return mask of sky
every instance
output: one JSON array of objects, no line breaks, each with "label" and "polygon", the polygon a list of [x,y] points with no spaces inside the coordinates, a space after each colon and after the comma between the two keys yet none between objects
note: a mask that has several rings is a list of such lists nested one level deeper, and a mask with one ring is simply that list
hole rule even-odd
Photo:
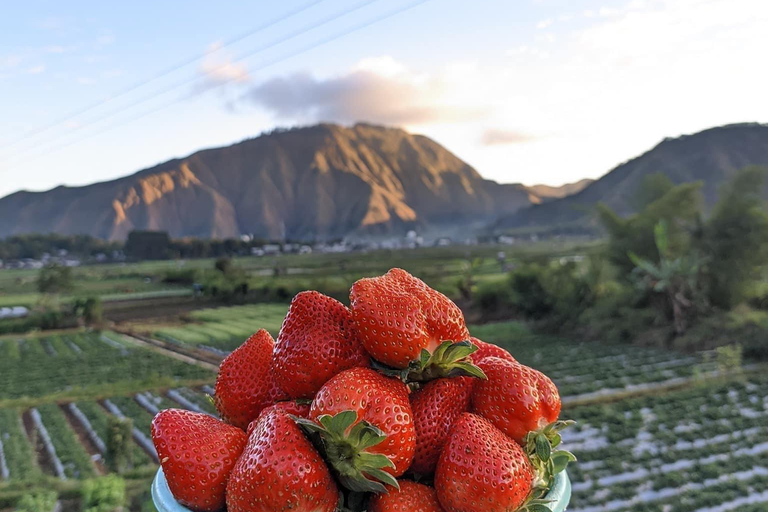
[{"label": "sky", "polygon": [[188,0],[117,2],[32,0],[5,3],[0,21],[0,197],[20,189],[44,190],[63,184],[71,186],[117,178],[203,148],[230,144],[271,129],[327,121],[348,124],[361,121],[397,126],[432,137],[489,178],[500,182],[557,185],[603,174],[667,138],[735,122],[768,122],[768,103],[765,99],[765,51],[768,46],[768,2],[757,0],[353,0],[216,1]]}]

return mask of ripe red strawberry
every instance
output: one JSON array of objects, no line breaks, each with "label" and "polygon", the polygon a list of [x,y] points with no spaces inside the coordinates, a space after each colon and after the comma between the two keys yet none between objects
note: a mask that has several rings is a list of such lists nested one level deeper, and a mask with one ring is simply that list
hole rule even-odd
[{"label": "ripe red strawberry", "polygon": [[476,364],[481,360],[487,357],[496,357],[507,360],[512,362],[516,362],[516,360],[509,352],[495,344],[485,342],[475,337],[470,338],[470,342],[478,348],[471,356],[472,361]]},{"label": "ripe red strawberry", "polygon": [[247,445],[231,473],[226,490],[227,512],[273,512],[282,511],[333,512],[338,504],[339,494],[328,468],[312,444],[294,421],[276,405],[265,410],[249,427]]},{"label": "ripe red strawberry", "polygon": [[294,400],[277,402],[273,407],[286,414],[295,416],[301,418],[308,418],[310,410],[310,403],[304,403]]},{"label": "ripe red strawberry", "polygon": [[535,472],[526,454],[520,446],[484,418],[470,413],[464,413],[454,426],[439,459],[435,475],[435,487],[439,501],[446,512],[505,512],[518,510],[530,495],[533,488]]},{"label": "ripe red strawberry", "polygon": [[294,297],[277,339],[274,354],[274,366],[276,383],[292,398],[312,398],[326,381],[341,371],[358,366],[369,366],[370,362],[368,354],[360,342],[358,333],[349,309],[338,301],[315,291],[304,291]]},{"label": "ripe red strawberry", "polygon": [[423,349],[431,355],[443,341],[461,342],[469,340],[469,335],[461,310],[446,296],[428,287],[424,282],[401,269],[395,268],[383,276],[358,280],[351,288],[350,297],[352,314],[360,332],[362,343],[374,359],[395,368],[405,369],[412,361],[419,360]]},{"label": "ripe red strawberry", "polygon": [[398,480],[399,486],[399,490],[391,489],[386,493],[380,493],[375,495],[370,501],[368,509],[369,512],[443,512],[437,498],[436,492],[434,488],[407,480]]},{"label": "ripe red strawberry", "polygon": [[469,409],[473,387],[478,380],[470,377],[458,377],[433,380],[411,395],[411,405],[413,413],[416,436],[416,451],[410,470],[418,474],[430,474],[434,472],[440,453],[448,437],[450,429],[458,418]]},{"label": "ripe red strawberry", "polygon": [[383,491],[384,487],[379,482],[397,485],[393,477],[402,475],[409,467],[413,459],[415,448],[415,434],[407,387],[401,381],[386,377],[368,368],[357,367],[342,372],[328,381],[317,394],[311,406],[309,421],[299,422],[305,429],[322,435],[326,451],[326,459],[336,470],[343,485],[353,491]]},{"label": "ripe red strawberry", "polygon": [[152,421],[151,436],[170,490],[178,502],[191,509],[200,512],[212,512],[222,510],[225,505],[225,493],[228,477],[246,444],[247,436],[243,431],[207,415],[178,409],[167,409],[158,413]]},{"label": "ripe red strawberry", "polygon": [[222,361],[215,386],[214,402],[223,420],[245,430],[264,408],[277,402],[288,398],[275,382],[271,367],[274,344],[273,337],[263,329],[255,333]]},{"label": "ripe red strawberry", "polygon": [[472,411],[487,419],[511,438],[522,444],[526,435],[530,432],[538,430],[556,421],[560,413],[561,403],[557,388],[551,380],[539,371],[521,364],[494,357],[489,357],[479,361],[478,365],[486,374],[488,380],[478,380],[472,394]]}]

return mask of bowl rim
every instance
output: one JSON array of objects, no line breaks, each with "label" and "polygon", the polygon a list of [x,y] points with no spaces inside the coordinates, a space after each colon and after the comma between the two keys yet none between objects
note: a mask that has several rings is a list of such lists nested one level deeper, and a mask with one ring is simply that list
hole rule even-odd
[{"label": "bowl rim", "polygon": [[[162,467],[159,467],[151,486],[151,495],[158,512],[191,512],[190,510],[177,502],[172,495],[163,472]],[[564,471],[556,475],[554,485],[547,495],[546,499],[553,500],[547,506],[554,512],[564,512],[570,501],[571,495],[571,483],[566,471]]]}]

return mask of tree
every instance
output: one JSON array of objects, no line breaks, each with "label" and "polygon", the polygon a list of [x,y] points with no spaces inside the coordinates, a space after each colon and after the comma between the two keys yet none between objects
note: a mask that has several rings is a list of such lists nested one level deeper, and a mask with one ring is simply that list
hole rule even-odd
[{"label": "tree", "polygon": [[171,241],[167,232],[157,231],[131,231],[128,236],[125,246],[125,255],[136,260],[159,260],[168,258]]},{"label": "tree", "polygon": [[[628,277],[636,265],[628,255],[632,253],[641,258],[659,264],[660,258],[654,234],[655,227],[663,220],[667,226],[667,250],[670,258],[685,255],[690,249],[693,240],[699,236],[701,220],[701,183],[688,183],[671,187],[658,198],[649,192],[645,198],[651,200],[640,212],[623,219],[605,205],[598,205],[598,211],[601,222],[609,237],[607,253],[610,262],[616,266],[622,274]],[[648,186],[658,194],[666,188],[658,184]],[[654,177],[651,181],[662,181]]]},{"label": "tree", "polygon": [[132,458],[132,434],[133,422],[128,418],[118,418],[110,416],[108,419],[106,444],[107,451],[106,456],[106,463],[110,471],[120,474],[131,468],[133,463]]},{"label": "tree", "polygon": [[39,271],[37,282],[37,288],[40,293],[49,294],[58,294],[70,292],[74,287],[74,282],[72,274],[72,268],[54,263],[45,266]]},{"label": "tree", "polygon": [[719,199],[710,218],[704,227],[703,250],[708,257],[709,295],[711,303],[726,309],[730,309],[744,299],[748,286],[768,257],[768,216],[761,195],[765,184],[766,168],[750,167],[738,172],[733,179],[722,188]]},{"label": "tree", "polygon": [[79,298],[74,301],[72,306],[73,312],[78,319],[82,319],[86,324],[95,324],[101,322],[102,318],[102,305],[100,297],[88,297],[86,298]]},{"label": "tree", "polygon": [[668,305],[671,309],[676,334],[680,335],[684,333],[687,327],[687,312],[694,304],[694,297],[699,287],[699,279],[702,261],[696,253],[673,257],[669,248],[668,229],[667,223],[661,220],[654,229],[654,238],[658,253],[658,264],[649,259],[643,258],[632,252],[628,252],[628,257],[636,265],[632,273],[641,289],[656,294],[660,294],[666,297]]}]

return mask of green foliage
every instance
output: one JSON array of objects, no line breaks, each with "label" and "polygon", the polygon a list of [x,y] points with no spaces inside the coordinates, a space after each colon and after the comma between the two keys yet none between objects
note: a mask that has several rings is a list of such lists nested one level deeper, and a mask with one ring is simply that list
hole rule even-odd
[{"label": "green foliage", "polygon": [[51,294],[58,294],[70,292],[74,289],[74,282],[71,268],[69,267],[53,263],[45,266],[40,270],[37,281],[37,288],[40,293]]},{"label": "green foliage", "polygon": [[167,259],[169,256],[170,238],[167,232],[155,231],[131,231],[128,235],[124,249],[126,256],[134,260],[156,260]]},{"label": "green foliage", "polygon": [[642,258],[631,252],[627,255],[636,266],[632,272],[638,286],[642,290],[652,294],[662,294],[666,299],[665,308],[671,307],[676,333],[681,334],[685,331],[687,324],[687,318],[693,310],[694,302],[699,290],[699,280],[702,261],[695,252],[682,256],[672,257],[669,246],[668,227],[666,220],[661,220],[654,228],[654,238],[658,253],[659,262],[655,263],[650,260]]},{"label": "green foliage", "polygon": [[9,319],[0,321],[0,335],[14,333],[26,333],[32,331],[58,329],[73,327],[77,325],[75,317],[69,314],[56,310],[51,310],[40,313],[34,312],[26,317],[13,319]]},{"label": "green foliage", "polygon": [[601,222],[609,237],[607,252],[608,259],[619,269],[620,274],[628,277],[636,265],[628,254],[634,254],[641,258],[658,263],[660,258],[655,239],[654,229],[662,221],[667,222],[668,254],[671,258],[686,254],[699,227],[701,202],[700,193],[701,183],[687,183],[670,188],[665,194],[649,203],[641,212],[623,219],[605,205],[598,205],[598,211]]},{"label": "green foliage", "polygon": [[592,304],[598,293],[600,271],[590,266],[590,272],[585,272],[574,262],[555,261],[548,263],[532,263],[520,266],[511,272],[506,281],[486,283],[480,285],[475,296],[475,303],[486,317],[518,315],[536,320],[547,318],[556,322],[575,319],[588,307]]},{"label": "green foliage", "polygon": [[23,234],[8,237],[0,241],[0,259],[7,260],[16,260],[28,258],[39,259],[46,254],[57,254],[61,251],[66,251],[69,256],[85,257],[94,256],[100,253],[109,254],[122,248],[121,242],[106,241],[86,235],[33,234]]},{"label": "green foliage", "polygon": [[16,512],[52,512],[58,499],[58,494],[54,491],[36,491],[38,492],[23,495],[17,504]]},{"label": "green foliage", "polygon": [[76,317],[83,319],[86,324],[95,324],[101,322],[103,312],[101,299],[97,297],[77,298],[72,304],[73,313]]},{"label": "green foliage", "polygon": [[121,474],[133,467],[132,453],[132,433],[133,423],[131,419],[127,418],[118,418],[110,415],[107,424],[107,434],[105,442],[107,449],[105,456],[107,467],[113,472]]},{"label": "green foliage", "polygon": [[110,475],[100,478],[87,480],[83,482],[82,489],[82,497],[84,512],[114,512],[120,510],[127,502],[125,481],[121,478],[115,475]]},{"label": "green foliage", "polygon": [[724,186],[713,212],[704,229],[703,249],[709,258],[709,296],[712,304],[728,309],[745,299],[747,290],[753,279],[759,275],[758,271],[768,258],[768,214],[761,196],[764,185],[766,172],[764,168],[750,167],[737,174],[733,180]]}]

